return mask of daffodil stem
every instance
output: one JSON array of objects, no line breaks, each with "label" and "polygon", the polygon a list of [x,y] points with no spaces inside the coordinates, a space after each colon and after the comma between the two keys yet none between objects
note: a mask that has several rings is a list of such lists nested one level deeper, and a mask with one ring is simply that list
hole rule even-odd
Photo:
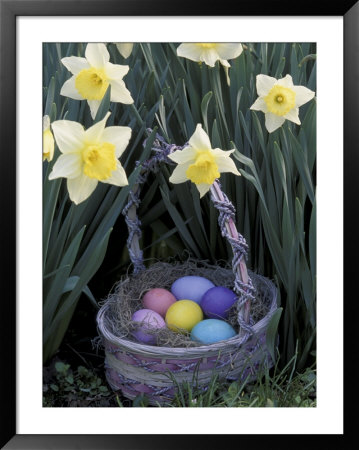
[{"label": "daffodil stem", "polygon": [[[249,278],[246,264],[244,258],[242,257],[237,268],[237,273],[239,278],[243,283],[248,284]],[[226,229],[228,233],[233,239],[238,240],[238,232],[234,222],[232,218],[228,218],[225,223]],[[211,187],[211,192],[214,197],[221,202],[225,201],[222,191],[217,181],[215,181]],[[243,318],[246,323],[249,323],[250,313],[250,299],[248,299],[244,306]]]}]

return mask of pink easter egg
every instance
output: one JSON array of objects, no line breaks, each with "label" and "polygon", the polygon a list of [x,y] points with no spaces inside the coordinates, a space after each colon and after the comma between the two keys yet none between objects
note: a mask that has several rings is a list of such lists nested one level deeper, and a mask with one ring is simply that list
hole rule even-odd
[{"label": "pink easter egg", "polygon": [[138,322],[139,324],[135,331],[133,331],[133,335],[137,340],[146,344],[152,345],[156,344],[156,335],[153,333],[157,330],[166,327],[166,324],[163,318],[156,312],[149,309],[142,309],[135,312],[132,316],[132,322]]},{"label": "pink easter egg", "polygon": [[172,293],[165,289],[161,288],[155,288],[150,290],[144,295],[143,300],[143,306],[158,313],[164,318],[168,309],[172,304],[176,302],[176,298]]}]

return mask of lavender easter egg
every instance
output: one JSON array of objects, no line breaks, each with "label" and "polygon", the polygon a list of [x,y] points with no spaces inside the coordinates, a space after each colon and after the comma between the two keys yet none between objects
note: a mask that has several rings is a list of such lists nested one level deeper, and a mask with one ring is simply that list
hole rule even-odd
[{"label": "lavender easter egg", "polygon": [[173,283],[171,287],[171,291],[177,300],[185,299],[195,301],[193,302],[199,303],[201,300],[204,293],[215,286],[211,281],[203,277],[197,276],[185,276],[178,279]]},{"label": "lavender easter egg", "polygon": [[225,321],[216,319],[205,319],[195,325],[191,332],[191,339],[200,343],[208,345],[234,337],[237,334],[233,327]]},{"label": "lavender easter egg", "polygon": [[152,345],[156,344],[156,336],[155,334],[156,330],[166,327],[166,324],[163,318],[157,312],[147,309],[142,309],[135,312],[132,316],[132,321],[138,323],[135,330],[132,333],[137,340],[146,344]]},{"label": "lavender easter egg", "polygon": [[222,286],[218,286],[210,289],[206,291],[201,300],[200,305],[205,315],[210,318],[217,319],[224,319],[228,317],[229,311],[230,309],[237,300],[237,296],[234,292],[227,288]]},{"label": "lavender easter egg", "polygon": [[148,291],[144,296],[142,301],[144,308],[152,310],[160,314],[164,318],[168,309],[176,300],[173,294],[169,291],[165,289],[161,288],[155,288]]}]

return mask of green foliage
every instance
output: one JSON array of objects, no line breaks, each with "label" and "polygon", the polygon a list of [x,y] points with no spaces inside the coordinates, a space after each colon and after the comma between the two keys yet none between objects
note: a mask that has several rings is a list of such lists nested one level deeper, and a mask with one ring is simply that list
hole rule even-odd
[{"label": "green foliage", "polygon": [[268,324],[266,334],[266,344],[269,352],[273,361],[275,361],[275,352],[277,337],[277,331],[279,322],[282,312],[283,308],[278,308],[274,313],[271,318]]},{"label": "green foliage", "polygon": [[[297,360],[296,355],[280,370],[278,364],[271,370],[263,369],[255,382],[249,382],[248,378],[243,381],[225,382],[219,382],[217,374],[213,373],[208,386],[205,391],[196,387],[196,379],[198,374],[194,373],[193,381],[180,384],[176,383],[178,393],[173,401],[161,406],[170,407],[316,407],[316,371],[310,367],[301,372],[297,372]],[[66,406],[77,407],[89,406],[94,407],[149,407],[149,399],[145,394],[141,394],[131,401],[109,391],[106,382],[91,369],[81,366],[73,370],[69,364],[63,361],[57,361],[50,369],[43,386],[43,406],[48,407],[62,407]]]},{"label": "green foliage", "polygon": [[109,390],[104,381],[91,370],[83,366],[78,366],[76,370],[72,370],[69,364],[62,361],[57,361],[54,366],[53,372],[47,381],[43,386],[43,406],[70,406],[74,407],[79,406],[110,406],[110,399],[113,395]]},{"label": "green foliage", "polygon": [[[256,98],[256,75],[261,73],[280,78],[288,73],[292,75],[294,83],[316,90],[316,49],[314,44],[304,43],[248,43],[239,57],[230,61],[228,86],[225,71],[219,63],[213,68],[176,56],[176,44],[144,43],[135,45],[131,56],[125,61],[112,43],[107,45],[114,64],[128,64],[130,69],[124,80],[134,99],[133,106],[110,102],[108,91],[96,116],[96,122],[110,109],[111,113],[108,124],[130,126],[133,131],[129,147],[121,158],[131,185],[122,189],[100,184],[89,199],[77,206],[69,202],[65,180],[49,181],[47,177],[59,151],[44,172],[44,361],[56,353],[82,293],[94,302],[89,284],[104,260],[112,228],[124,226],[120,214],[126,202],[128,191],[136,177],[135,161],[144,159],[149,149],[143,150],[142,142],[148,136],[146,128],[156,128],[169,142],[181,145],[188,141],[198,123],[202,123],[214,146],[226,150],[235,148],[234,158],[242,176],[223,174],[220,181],[225,192],[236,207],[238,228],[249,244],[249,267],[277,281],[283,312],[278,325],[283,365],[292,359],[298,342],[298,368],[304,368],[311,359],[311,351],[315,349],[316,317],[316,106],[315,99],[300,108],[301,127],[287,121],[278,131],[268,134],[264,124],[264,113],[249,110]],[[186,250],[196,257],[213,261],[231,258],[230,250],[220,234],[217,223],[217,214],[207,196],[200,200],[196,188],[189,183],[173,185],[168,182],[172,169],[163,166],[157,175],[149,178],[148,185],[143,190],[142,205],[139,210],[144,232],[142,241],[146,256],[171,256]],[[66,55],[83,56],[86,44],[44,44],[44,114],[49,114],[52,121],[65,118],[80,122],[87,128],[93,124],[87,103],[60,96],[61,85],[70,75],[59,60]],[[126,270],[128,256],[124,249],[126,233],[122,237],[115,243],[119,257],[114,266]]]},{"label": "green foliage", "polygon": [[149,404],[149,399],[144,394],[140,394],[134,399],[132,403],[132,407],[147,407]]},{"label": "green foliage", "polygon": [[314,371],[310,369],[306,369],[303,373],[299,373],[289,381],[285,372],[281,372],[274,377],[270,378],[265,378],[252,387],[245,386],[241,385],[237,382],[233,382],[228,388],[227,393],[223,394],[223,404],[217,406],[238,407],[316,407],[316,375]]},{"label": "green foliage", "polygon": [[272,370],[262,369],[255,382],[250,382],[247,377],[244,381],[224,382],[219,382],[217,375],[213,373],[207,389],[204,391],[196,387],[196,375],[192,381],[181,384],[175,383],[178,389],[178,393],[173,401],[165,406],[178,407],[316,407],[316,372],[312,368],[308,368],[303,372],[297,372],[297,355],[295,354],[291,360],[280,370],[277,364]]}]

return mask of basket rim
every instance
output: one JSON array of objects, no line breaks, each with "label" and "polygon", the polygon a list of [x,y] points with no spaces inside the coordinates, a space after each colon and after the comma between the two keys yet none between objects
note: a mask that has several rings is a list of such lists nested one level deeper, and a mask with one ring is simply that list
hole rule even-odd
[{"label": "basket rim", "polygon": [[[212,352],[217,353],[221,350],[228,350],[237,349],[252,336],[248,334],[241,335],[238,333],[234,337],[208,345],[202,345],[194,347],[171,347],[148,345],[117,336],[108,330],[103,319],[108,311],[111,302],[106,301],[99,310],[96,318],[99,331],[104,338],[112,344],[123,347],[130,351],[145,354],[150,357],[162,357],[165,355],[179,357],[183,352],[183,356],[200,356],[207,355]],[[268,284],[274,293],[268,312],[257,322],[252,327],[253,335],[257,335],[269,321],[271,317],[278,308],[277,301],[277,288],[271,280],[258,274],[250,273],[264,282]]]}]

